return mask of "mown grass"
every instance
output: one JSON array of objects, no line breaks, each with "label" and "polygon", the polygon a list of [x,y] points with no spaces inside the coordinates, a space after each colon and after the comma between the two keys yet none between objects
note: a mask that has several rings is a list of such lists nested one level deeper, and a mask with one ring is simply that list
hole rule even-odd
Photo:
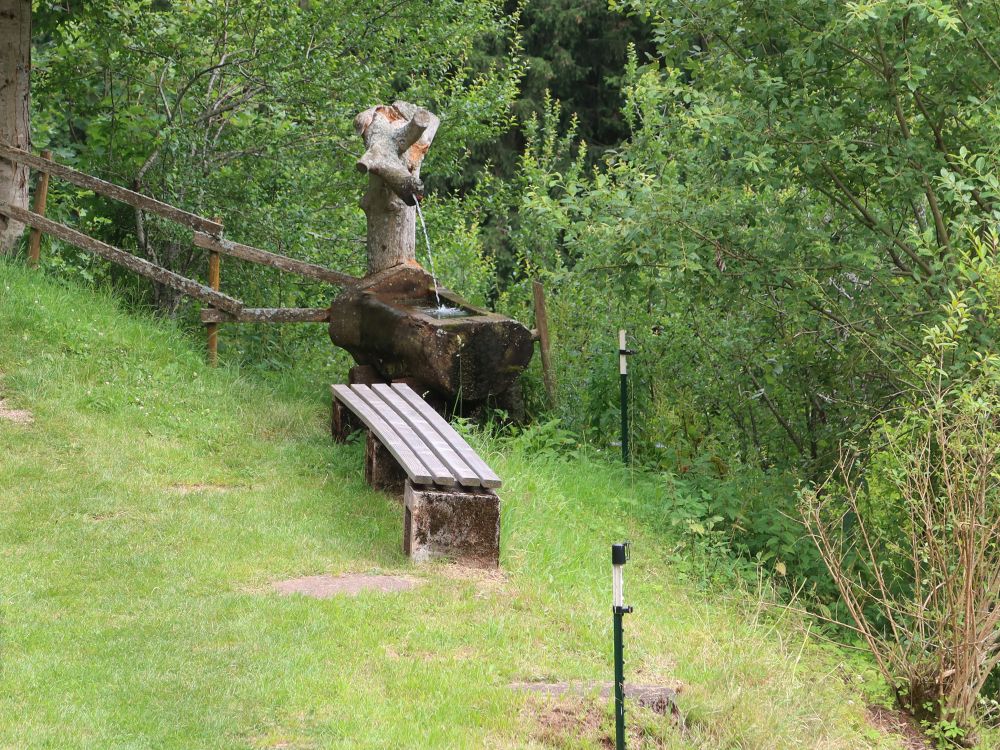
[{"label": "mown grass", "polygon": [[[0,424],[0,748],[440,748],[600,747],[611,721],[605,706],[600,729],[544,731],[544,709],[507,685],[518,680],[608,679],[610,672],[609,543],[626,534],[636,543],[627,578],[628,599],[637,609],[626,621],[629,680],[680,682],[687,729],[681,732],[666,719],[632,712],[646,747],[742,749],[897,747],[865,724],[863,698],[845,683],[844,669],[801,630],[760,616],[751,599],[730,601],[678,577],[673,541],[633,511],[664,503],[662,486],[584,455],[568,457],[477,438],[506,483],[503,498],[503,577],[481,579],[442,565],[413,568],[400,552],[401,514],[397,503],[363,483],[361,445],[335,446],[327,436],[326,383],[315,382],[315,398],[288,395],[302,388],[271,388],[228,369],[205,368],[200,350],[169,324],[125,315],[109,300],[0,262],[0,391],[10,405],[34,411],[34,425]],[[270,582],[304,574],[401,570],[425,580],[416,591],[320,601],[272,594]]]}]

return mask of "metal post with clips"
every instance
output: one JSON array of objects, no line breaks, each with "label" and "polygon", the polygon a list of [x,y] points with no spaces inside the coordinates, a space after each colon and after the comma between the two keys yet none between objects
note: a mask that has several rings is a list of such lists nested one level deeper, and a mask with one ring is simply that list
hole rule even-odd
[{"label": "metal post with clips", "polygon": [[623,462],[628,465],[630,461],[628,402],[628,372],[627,357],[636,354],[635,350],[627,349],[625,328],[618,331],[619,339],[620,392],[621,412],[621,442]]},{"label": "metal post with clips", "polygon": [[626,541],[612,545],[613,585],[614,651],[615,682],[614,686],[615,706],[616,750],[625,750],[624,687],[623,632],[623,616],[633,611],[632,606],[625,606],[623,592],[623,568],[629,557],[630,543]]}]

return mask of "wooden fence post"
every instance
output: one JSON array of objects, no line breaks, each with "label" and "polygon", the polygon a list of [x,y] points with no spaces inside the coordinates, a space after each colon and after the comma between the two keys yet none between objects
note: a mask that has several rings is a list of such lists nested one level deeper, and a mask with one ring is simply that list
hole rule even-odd
[{"label": "wooden fence post", "polygon": [[[40,171],[33,199],[33,212],[44,217],[46,210],[49,176],[48,172]],[[28,266],[34,268],[39,265],[40,253],[40,242],[42,233],[37,227],[32,227],[29,238]],[[50,161],[53,153],[49,150],[44,150],[40,153],[43,159]]]},{"label": "wooden fence post", "polygon": [[[221,281],[221,256],[217,251],[209,250],[208,277],[209,287],[216,291],[220,291]],[[211,367],[216,367],[218,360],[218,323],[206,323],[207,340],[209,363]]]},{"label": "wooden fence post", "polygon": [[545,305],[543,284],[536,280],[533,284],[533,291],[535,314],[535,325],[539,342],[543,374],[543,380],[550,406],[554,406],[556,402],[556,382],[551,360],[547,315]]}]

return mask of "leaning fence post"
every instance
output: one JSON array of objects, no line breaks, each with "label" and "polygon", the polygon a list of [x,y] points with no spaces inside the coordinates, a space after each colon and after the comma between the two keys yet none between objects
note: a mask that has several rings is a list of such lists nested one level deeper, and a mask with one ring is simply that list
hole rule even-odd
[{"label": "leaning fence post", "polygon": [[537,337],[539,341],[542,366],[543,380],[550,406],[555,406],[556,400],[556,384],[551,359],[547,316],[544,297],[544,290],[542,284],[536,280],[533,284],[533,291]]},{"label": "leaning fence post", "polygon": [[[46,211],[47,197],[49,178],[49,173],[41,170],[34,194],[32,211],[36,214],[44,216]],[[39,266],[41,231],[36,227],[32,227],[29,238],[28,266],[33,268]],[[40,155],[46,160],[51,160],[52,154],[51,150],[43,150]]]},{"label": "leaning fence post", "polygon": [[[220,291],[221,281],[221,255],[215,250],[209,250],[208,275],[209,287],[216,291]],[[208,355],[210,366],[216,367],[218,360],[218,323],[206,323]]]}]

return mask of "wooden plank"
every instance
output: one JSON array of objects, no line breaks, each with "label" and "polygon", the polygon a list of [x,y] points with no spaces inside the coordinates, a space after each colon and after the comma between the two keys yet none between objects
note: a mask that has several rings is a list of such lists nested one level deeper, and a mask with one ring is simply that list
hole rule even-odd
[{"label": "wooden plank", "polygon": [[248,261],[273,267],[286,272],[340,286],[351,286],[357,284],[360,279],[319,265],[291,258],[250,246],[214,237],[197,231],[194,236],[194,242],[196,246]]},{"label": "wooden plank", "polygon": [[322,323],[329,322],[329,308],[244,308],[235,315],[210,308],[203,308],[201,312],[201,322],[210,324],[221,323]]},{"label": "wooden plank", "polygon": [[77,185],[171,220],[196,230],[216,235],[222,234],[223,228],[221,223],[201,217],[142,194],[78,171],[67,166],[38,157],[23,150],[0,144],[0,156],[28,166],[39,171],[59,177]]},{"label": "wooden plank", "polygon": [[432,478],[430,474],[405,443],[383,419],[346,385],[332,385],[333,395],[349,408],[380,440],[399,463],[412,481],[418,484],[432,484]]},{"label": "wooden plank", "polygon": [[[49,176],[47,172],[41,172],[38,177],[33,200],[32,210],[40,216],[44,216],[46,211]],[[40,258],[40,251],[41,231],[33,227],[30,234],[29,241],[28,266],[37,268]],[[40,156],[46,160],[51,160],[51,151],[45,149]]]},{"label": "wooden plank", "polygon": [[554,371],[551,360],[547,315],[545,304],[543,286],[539,281],[533,281],[533,296],[535,312],[535,321],[540,350],[544,385],[550,406],[554,406],[556,402],[556,385]]},{"label": "wooden plank", "polygon": [[421,462],[430,472],[435,484],[450,486],[456,484],[456,478],[450,470],[435,454],[420,435],[416,433],[406,421],[374,391],[368,385],[360,384],[351,385],[351,390],[366,402],[404,441]]},{"label": "wooden plank", "polygon": [[0,212],[18,221],[31,226],[71,244],[122,266],[134,272],[182,292],[209,304],[232,313],[238,313],[242,308],[242,303],[237,300],[192,280],[170,271],[118,248],[111,246],[68,227],[26,210],[8,205],[0,205]]},{"label": "wooden plank", "polygon": [[438,413],[407,385],[403,384],[393,384],[392,388],[402,397],[418,412],[478,475],[484,487],[496,488],[502,486],[502,481],[455,430]]},{"label": "wooden plank", "polygon": [[462,486],[476,487],[481,486],[481,480],[476,472],[468,466],[440,434],[395,391],[388,384],[380,383],[371,386],[372,390],[407,422],[413,430],[419,434],[434,453],[448,468]]}]

